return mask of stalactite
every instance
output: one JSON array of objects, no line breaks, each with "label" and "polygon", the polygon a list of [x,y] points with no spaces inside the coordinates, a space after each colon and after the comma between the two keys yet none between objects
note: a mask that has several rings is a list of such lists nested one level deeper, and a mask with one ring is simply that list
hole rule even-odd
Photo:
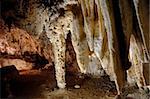
[{"label": "stalactite", "polygon": [[120,51],[118,50],[117,37],[115,27],[115,23],[112,6],[112,2],[111,1],[107,2],[105,1],[107,0],[102,0],[104,1],[100,1],[100,5],[102,10],[102,14],[104,18],[104,23],[106,28],[108,39],[108,46],[110,53],[110,64],[114,66],[113,67],[115,77],[115,81],[118,92],[119,95],[120,93],[121,91],[122,93],[123,88],[125,85],[125,74],[122,68],[121,63],[119,57],[120,59],[118,52]]},{"label": "stalactite", "polygon": [[86,34],[85,34],[83,25],[84,23],[82,22],[84,22],[83,18],[83,14],[82,14],[80,5],[76,5],[78,6],[76,8],[72,8],[73,15],[72,30],[71,28],[72,38],[72,43],[74,47],[76,54],[78,64],[80,69],[82,73],[86,73],[86,71],[89,61],[89,49],[88,44],[86,38]]},{"label": "stalactite", "polygon": [[95,20],[95,24],[94,28],[95,26],[94,37],[94,52],[100,61],[102,66],[105,71],[106,69],[107,74],[110,74],[111,76],[111,72],[109,72],[109,70],[111,71],[112,69],[109,64],[109,58],[108,53],[109,55],[108,47],[107,34],[105,29],[104,22],[102,14],[100,5],[100,1],[99,0],[95,0],[95,4],[96,8],[94,9],[97,9],[95,13],[97,13],[97,19]]},{"label": "stalactite", "polygon": [[94,0],[80,0],[81,7],[83,16],[84,18],[83,17],[84,21],[84,31],[86,35],[86,40],[87,38],[88,45],[90,49],[90,51],[93,51],[94,49],[94,41],[93,43],[94,36],[93,38],[94,34],[94,28],[95,30],[94,25]]}]

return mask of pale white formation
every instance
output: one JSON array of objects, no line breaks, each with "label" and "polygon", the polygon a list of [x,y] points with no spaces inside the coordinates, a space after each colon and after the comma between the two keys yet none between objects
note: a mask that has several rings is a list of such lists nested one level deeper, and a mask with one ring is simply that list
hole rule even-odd
[{"label": "pale white formation", "polygon": [[[100,73],[99,67],[100,69],[101,67],[101,65],[106,68],[107,68],[108,64],[108,61],[105,61],[105,59],[103,63],[102,59],[107,58],[103,55],[106,54],[108,55],[108,51],[104,49],[107,48],[107,38],[105,30],[103,25],[103,21],[102,14],[98,11],[100,11],[98,7],[96,9],[95,7],[94,0],[87,0],[89,1],[83,0],[77,0],[79,1],[75,4],[78,6],[73,7],[73,6],[71,3],[69,10],[71,9],[73,13],[73,20],[71,29],[72,37],[72,41],[76,54],[78,65],[79,66],[82,73],[88,73],[96,75],[99,75]],[[101,14],[99,18],[99,16],[97,17],[96,18],[95,13],[99,14],[97,15]],[[94,10],[99,12],[100,13],[95,12],[94,11]],[[91,68],[96,68],[92,70]],[[99,2],[98,0],[97,2]],[[107,53],[105,53],[106,51]],[[105,67],[104,65],[105,63]]]},{"label": "pale white formation", "polygon": [[139,57],[141,53],[138,49],[138,47],[136,43],[135,39],[132,35],[131,37],[131,41],[129,41],[133,43],[130,43],[130,48],[129,53],[130,61],[131,61],[133,65],[128,71],[128,82],[131,83],[137,82],[137,85],[140,87],[147,85],[146,84],[143,74],[144,71],[143,70],[142,61],[140,57]]},{"label": "pale white formation", "polygon": [[66,84],[65,79],[65,58],[66,44],[65,39],[68,32],[70,28],[69,24],[71,20],[70,19],[69,14],[64,14],[67,16],[63,16],[58,18],[59,15],[57,14],[51,17],[48,15],[52,12],[49,12],[48,8],[44,10],[44,8],[38,8],[37,5],[34,0],[30,0],[32,1],[29,1],[30,6],[29,10],[30,10],[27,14],[27,18],[22,20],[20,20],[20,23],[24,29],[25,29],[30,33],[38,39],[39,38],[41,33],[46,33],[47,37],[48,37],[50,42],[52,43],[52,47],[54,55],[55,71],[57,83],[57,86],[60,88],[65,88]]},{"label": "pale white formation", "polygon": [[100,61],[94,53],[90,55],[89,56],[89,64],[87,68],[87,73],[93,75],[93,77],[99,77],[103,75],[104,75],[104,70],[102,69]]},{"label": "pale white formation", "polygon": [[81,87],[79,85],[75,85],[74,88],[79,89]]},{"label": "pale white formation", "polygon": [[52,42],[53,49],[54,55],[55,70],[55,74],[57,82],[58,87],[61,88],[65,88],[66,85],[65,80],[65,51],[66,47],[65,43],[66,45],[65,41],[65,37],[64,34],[61,33],[62,31],[58,32],[57,33],[59,34],[54,34],[54,36],[52,36],[53,38],[51,42]]},{"label": "pale white formation", "polygon": [[93,43],[94,35],[94,28],[95,30],[94,23],[95,23],[94,20],[94,0],[80,0],[80,1],[82,12],[84,19],[84,31],[86,35],[86,40],[87,38],[88,45],[90,49],[90,51],[93,51],[94,49],[94,41]]},{"label": "pale white formation", "polygon": [[[72,42],[74,49],[76,53],[76,57],[77,59],[78,65],[81,71],[81,73],[86,73],[87,67],[89,63],[89,50],[88,43],[86,37],[86,35],[83,29],[84,28],[83,25],[83,18],[80,6],[79,5],[75,6],[78,8],[72,8],[73,12],[74,12],[73,19],[71,26]],[[77,14],[74,13],[79,13]]]},{"label": "pale white formation", "polygon": [[71,18],[70,13],[66,13],[65,16],[61,17],[58,18],[57,21],[53,21],[51,24],[47,33],[48,38],[49,36],[50,41],[52,44],[54,56],[55,70],[55,74],[57,82],[57,86],[60,88],[65,88],[66,84],[65,79],[65,60],[66,44],[65,39],[70,29],[69,27],[70,27]]}]

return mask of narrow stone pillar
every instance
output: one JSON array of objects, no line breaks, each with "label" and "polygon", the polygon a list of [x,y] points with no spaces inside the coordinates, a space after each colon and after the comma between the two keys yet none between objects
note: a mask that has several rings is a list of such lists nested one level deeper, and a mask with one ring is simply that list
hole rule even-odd
[{"label": "narrow stone pillar", "polygon": [[65,53],[66,49],[65,34],[63,28],[59,26],[63,26],[59,24],[64,23],[63,20],[65,18],[61,17],[60,16],[59,20],[56,20],[58,21],[52,23],[50,27],[49,32],[47,34],[48,38],[49,36],[50,41],[52,44],[52,48],[54,55],[55,72],[56,82],[57,80],[57,86],[60,88],[64,88],[66,87],[65,74]]},{"label": "narrow stone pillar", "polygon": [[70,13],[67,13],[67,11],[64,15],[64,16],[59,17],[58,20],[51,22],[51,24],[48,31],[47,36],[49,37],[50,41],[52,44],[54,56],[55,69],[55,73],[57,84],[58,87],[61,88],[65,88],[66,86],[65,73],[66,75],[65,70],[65,61],[66,45],[66,40],[65,40],[67,36],[67,34],[69,30],[68,29],[68,25],[70,28],[70,22],[72,18],[71,19]]},{"label": "narrow stone pillar", "polygon": [[56,82],[57,80],[57,86],[60,88],[65,88],[66,84],[65,79],[65,51],[66,47],[65,42],[65,38],[63,34],[56,34],[54,41],[53,43],[52,41],[54,56],[55,70]]}]

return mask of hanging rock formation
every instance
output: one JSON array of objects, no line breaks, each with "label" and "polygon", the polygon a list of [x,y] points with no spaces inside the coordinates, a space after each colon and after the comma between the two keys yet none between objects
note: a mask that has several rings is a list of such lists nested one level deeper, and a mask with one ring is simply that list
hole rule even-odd
[{"label": "hanging rock formation", "polygon": [[[139,16],[138,11],[140,12],[138,8],[138,6],[146,10],[146,8],[144,8],[144,3],[146,6],[146,0],[142,2],[141,1],[140,5],[138,0],[128,1],[119,0],[113,1],[100,0],[102,1],[94,0],[79,0],[75,2],[77,3],[72,3],[67,5],[67,9],[71,11],[72,11],[73,15],[72,29],[71,30],[73,43],[77,57],[77,61],[79,66],[82,73],[87,73],[87,67],[92,64],[90,64],[90,58],[94,53],[99,60],[102,66],[111,77],[116,83],[117,89],[119,93],[118,94],[122,93],[127,83],[127,71],[131,66],[133,64],[133,66],[138,65],[134,63],[135,57],[140,57],[140,60],[143,60],[138,62],[141,67],[135,67],[132,71],[136,70],[136,77],[138,78],[137,82],[139,86],[140,87],[145,85],[145,80],[143,74],[143,68],[142,64],[143,62],[147,62],[149,59],[149,53],[147,49],[148,47],[148,34],[147,29],[142,28],[141,23],[142,20],[143,24],[143,25],[148,26],[148,24],[143,22],[144,21],[142,17],[143,15]],[[133,54],[131,50],[133,51],[132,46],[137,44],[139,46],[136,49],[140,50],[139,54]],[[132,64],[129,61],[129,47],[131,47],[130,54],[131,52],[130,58],[133,56]],[[130,40],[132,34],[135,38],[137,42]],[[147,35],[146,39],[145,39],[144,35]],[[129,75],[130,77],[130,73],[128,73]],[[110,71],[108,70],[111,69]]]}]

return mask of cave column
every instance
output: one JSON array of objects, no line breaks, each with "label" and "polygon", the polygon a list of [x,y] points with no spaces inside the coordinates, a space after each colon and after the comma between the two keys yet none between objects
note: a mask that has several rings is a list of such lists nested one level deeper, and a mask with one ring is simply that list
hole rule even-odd
[{"label": "cave column", "polygon": [[118,94],[119,96],[122,92],[125,85],[125,72],[122,67],[120,59],[119,50],[119,48],[117,38],[115,26],[114,14],[113,12],[112,1],[102,0],[100,1],[100,5],[102,12],[102,13],[104,20],[104,24],[106,29],[108,41],[108,46],[110,54],[110,63],[113,67],[114,74],[116,86],[117,88]]},{"label": "cave column", "polygon": [[54,63],[55,61],[55,73],[57,82],[57,86],[60,88],[65,88],[66,85],[65,80],[65,48],[66,50],[65,42],[65,38],[62,34],[58,34],[56,37],[56,41],[54,42],[53,43],[54,58],[55,59]]},{"label": "cave column", "polygon": [[54,54],[54,59],[55,69],[55,73],[57,84],[58,87],[60,88],[64,88],[66,87],[65,74],[65,54],[66,46],[65,39],[65,35],[63,31],[64,30],[58,29],[54,30],[56,31],[50,31],[48,35],[49,38],[51,43],[52,43],[52,47]]}]

